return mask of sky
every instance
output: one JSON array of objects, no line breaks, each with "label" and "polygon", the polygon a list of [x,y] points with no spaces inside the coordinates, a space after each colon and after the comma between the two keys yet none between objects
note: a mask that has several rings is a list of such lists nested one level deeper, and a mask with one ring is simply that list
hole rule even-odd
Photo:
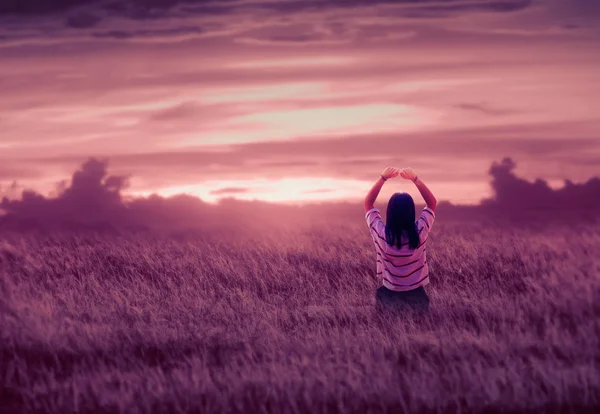
[{"label": "sky", "polygon": [[[302,202],[363,198],[385,166],[412,167],[439,199],[464,204],[477,202],[490,195],[489,165],[506,157],[516,160],[516,174],[532,181],[541,176],[558,189],[566,178],[578,184],[599,173],[600,161],[600,52],[600,2],[585,0],[448,0],[444,1],[238,0],[21,0],[0,3],[0,193],[8,196],[25,187],[49,194],[90,156],[107,160],[112,174],[129,176],[129,195],[192,193],[209,202],[224,197],[282,202]],[[382,198],[400,190],[419,196],[409,182],[398,179],[383,186]]]}]

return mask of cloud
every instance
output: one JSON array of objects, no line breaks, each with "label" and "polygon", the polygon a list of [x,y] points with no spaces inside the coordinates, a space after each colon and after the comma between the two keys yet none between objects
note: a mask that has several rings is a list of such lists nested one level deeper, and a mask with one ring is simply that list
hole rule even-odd
[{"label": "cloud", "polygon": [[63,189],[58,197],[49,199],[33,191],[27,190],[23,191],[21,200],[11,200],[4,198],[0,204],[0,208],[8,213],[45,219],[62,218],[77,220],[109,220],[121,214],[124,208],[121,197],[121,191],[127,187],[127,176],[108,176],[106,170],[106,162],[95,159],[89,159],[81,168],[73,174],[70,186]]},{"label": "cloud", "polygon": [[452,16],[457,14],[482,11],[487,12],[506,13],[519,11],[532,6],[533,0],[508,0],[504,1],[500,0],[466,2],[460,1],[448,1],[443,4],[437,1],[421,2],[415,0],[402,3],[410,5],[410,7],[396,9],[397,13],[394,15],[412,18],[443,18]]},{"label": "cloud", "polygon": [[55,222],[96,223],[106,223],[116,226],[141,226],[155,224],[159,225],[169,221],[174,222],[184,216],[190,217],[192,211],[202,212],[206,206],[201,200],[184,196],[175,197],[171,200],[155,196],[126,202],[121,193],[127,186],[127,176],[109,175],[107,171],[108,161],[90,158],[72,176],[70,183],[60,183],[57,187],[58,193],[57,197],[47,197],[30,190],[23,191],[20,199],[11,200],[5,197],[0,204],[0,208],[11,218],[33,219],[42,224]]},{"label": "cloud", "polygon": [[[483,0],[479,1],[449,0],[442,4],[438,1],[394,0],[282,0],[278,1],[214,0],[62,0],[55,1],[35,0],[0,2],[0,16],[41,16],[60,19],[66,28],[86,31],[94,39],[171,41],[177,39],[195,38],[210,33],[218,35],[235,35],[236,43],[276,46],[338,45],[354,41],[378,41],[410,38],[416,35],[416,30],[398,29],[399,19],[437,19],[483,11],[496,14],[523,10],[530,6],[532,0]],[[75,42],[82,39],[67,36],[58,29],[38,31],[40,42],[56,41]],[[34,39],[19,36],[15,31],[7,33],[11,45],[34,43]],[[377,19],[378,23],[362,27],[361,20],[366,16]],[[96,27],[104,19],[108,30],[98,31],[86,30]],[[290,26],[312,25],[320,26],[307,30],[297,30]],[[207,30],[188,26],[200,22]],[[168,24],[166,28],[153,27],[158,22]],[[253,34],[256,30],[270,33]],[[382,32],[378,25],[387,27]]]},{"label": "cloud", "polygon": [[[487,165],[507,152],[530,164],[535,164],[535,169],[555,180],[557,171],[549,165],[562,165],[567,176],[581,177],[593,170],[594,155],[600,148],[597,136],[577,138],[568,137],[574,129],[572,124],[551,123],[545,126],[537,124],[528,127],[507,125],[503,127],[462,129],[454,131],[432,132],[408,134],[386,133],[363,135],[351,135],[335,138],[328,136],[301,137],[295,140],[244,143],[204,148],[188,148],[180,150],[161,151],[141,150],[111,155],[110,159],[113,169],[122,173],[132,172],[146,183],[148,188],[160,188],[172,185],[194,184],[200,181],[221,179],[242,180],[248,178],[248,172],[255,179],[274,176],[299,177],[328,177],[340,179],[369,180],[375,170],[382,165],[409,164],[424,171],[435,181],[484,181]],[[39,170],[66,170],[75,168],[86,159],[85,155],[13,159],[10,165],[16,167],[18,162],[34,166]],[[456,161],[457,150],[462,162],[462,169],[450,168]],[[180,114],[177,110],[169,116],[191,116],[184,107]]]},{"label": "cloud", "polygon": [[484,6],[490,10],[498,12],[512,12],[524,9],[532,5],[533,0],[516,0],[512,1],[492,1],[488,3]]},{"label": "cloud", "polygon": [[481,102],[477,103],[461,103],[454,106],[467,111],[472,111],[482,113],[486,115],[495,116],[508,115],[516,112],[511,110],[505,109],[497,108],[485,102]]},{"label": "cloud", "polygon": [[482,206],[493,207],[508,211],[516,211],[532,209],[561,210],[584,209],[600,212],[600,177],[594,177],[583,183],[577,184],[565,179],[563,187],[556,189],[551,188],[545,180],[538,178],[533,183],[518,177],[514,174],[517,162],[507,157],[500,162],[494,162],[489,170],[489,174],[492,178],[491,184],[494,194],[493,198],[482,201]]},{"label": "cloud", "polygon": [[314,12],[320,13],[332,9],[370,9],[380,6],[386,7],[385,11],[393,8],[400,12],[405,11],[408,13],[418,10],[423,11],[431,11],[432,13],[451,12],[457,12],[475,10],[485,10],[497,12],[508,12],[517,11],[528,7],[532,4],[532,0],[483,0],[476,2],[465,2],[461,0],[448,0],[443,4],[436,0],[374,0],[370,1],[362,0],[331,0],[327,1],[319,0],[286,0],[282,1],[262,2],[249,2],[249,5],[259,8],[285,13]]},{"label": "cloud", "polygon": [[273,46],[310,46],[341,45],[353,42],[368,42],[390,40],[407,40],[416,36],[417,32],[413,30],[409,30],[387,22],[378,21],[377,23],[362,23],[359,18],[353,20],[354,13],[350,13],[350,19],[342,20],[340,16],[333,18],[312,18],[306,17],[302,18],[298,17],[299,22],[283,24],[274,22],[265,24],[261,26],[240,31],[233,40],[238,43]]},{"label": "cloud", "polygon": [[[108,175],[108,161],[92,158],[86,161],[72,176],[70,182],[62,182],[57,185],[57,193],[55,197],[46,196],[30,190],[24,190],[18,199],[2,198],[0,209],[6,214],[0,218],[0,228],[18,228],[22,225],[32,228],[67,229],[78,224],[101,226],[108,229],[147,229],[170,230],[197,229],[221,231],[228,228],[238,231],[264,231],[268,226],[273,227],[273,217],[281,221],[281,227],[312,223],[324,219],[317,214],[321,209],[317,206],[305,208],[298,206],[283,206],[257,201],[244,201],[232,199],[225,199],[213,206],[196,197],[182,194],[171,197],[156,196],[125,198],[122,193],[127,186],[129,177],[121,175]],[[244,192],[243,188],[223,188],[221,193]],[[20,187],[14,183],[5,193],[17,191]],[[352,210],[357,207],[342,202]],[[319,211],[308,214],[314,209]]]},{"label": "cloud", "polygon": [[[85,7],[99,6],[103,9],[124,14],[136,11],[145,11],[148,13],[158,10],[167,10],[187,0],[99,0],[54,0],[50,1],[44,0],[27,0],[9,1],[0,2],[0,14],[21,15],[39,15],[60,13],[75,9],[81,9]],[[211,3],[217,0],[196,0],[199,3]],[[217,1],[229,1],[227,0],[219,0]]]},{"label": "cloud", "polygon": [[237,37],[234,41],[241,44],[267,46],[289,46],[293,47],[298,46],[312,46],[316,45],[321,46],[330,45],[342,45],[350,42],[350,39],[342,39],[334,40],[325,38],[327,37],[316,35],[307,34],[305,35],[298,35],[294,36],[288,35],[274,35],[266,38],[256,37]]},{"label": "cloud", "polygon": [[11,184],[7,185],[0,185],[0,197],[10,199],[19,199],[25,189],[15,180]]},{"label": "cloud", "polygon": [[185,26],[183,27],[156,29],[121,30],[110,30],[92,33],[92,36],[98,38],[105,38],[122,40],[143,38],[144,39],[162,39],[174,37],[178,37],[188,35],[197,35],[203,33],[202,27],[194,26]]},{"label": "cloud", "polygon": [[77,6],[93,4],[95,0],[55,0],[51,1],[41,0],[19,0],[17,1],[6,1],[0,2],[0,14],[30,15],[51,13],[64,11]]},{"label": "cloud", "polygon": [[164,121],[184,119],[186,118],[195,117],[199,114],[201,107],[197,102],[188,101],[153,113],[149,117],[150,120],[157,121]]},{"label": "cloud", "polygon": [[187,11],[220,13],[238,7],[260,9],[284,13],[294,13],[308,11],[321,12],[325,10],[342,8],[351,9],[384,5],[433,10],[458,10],[484,9],[499,12],[509,12],[519,10],[529,6],[533,0],[483,0],[476,2],[465,2],[461,0],[447,0],[446,4],[440,5],[438,0],[329,0],[284,0],[276,1],[212,0],[64,0],[20,0],[0,3],[0,14],[30,15],[56,13],[67,11],[73,9],[99,5],[102,9],[116,13],[138,17],[151,17],[159,13],[169,11],[181,6]]},{"label": "cloud", "polygon": [[221,188],[210,192],[213,195],[236,194],[246,193],[250,190],[248,188],[236,187],[224,187],[226,188]]},{"label": "cloud", "polygon": [[[242,231],[254,232],[277,228],[291,228],[317,224],[322,221],[330,224],[334,222],[346,223],[350,220],[360,220],[362,216],[362,203],[337,202],[296,206],[275,204],[257,201],[242,201],[231,198],[222,200],[216,205],[209,204],[196,197],[185,195],[179,195],[167,198],[156,195],[146,197],[126,198],[121,193],[127,187],[128,177],[120,175],[108,175],[107,161],[90,158],[72,176],[71,181],[60,184],[55,197],[44,196],[32,191],[23,191],[20,198],[15,200],[3,199],[0,208],[7,214],[0,218],[0,227],[17,227],[23,223],[35,228],[39,227],[65,229],[75,223],[102,225],[110,229],[155,229],[164,230],[201,229],[207,231],[235,230],[237,235]],[[494,196],[475,207],[454,206],[446,202],[439,203],[440,213],[449,218],[501,218],[515,212],[536,212],[552,220],[554,212],[567,213],[585,208],[591,214],[600,212],[600,177],[595,177],[582,184],[575,184],[567,180],[562,188],[552,190],[542,178],[530,183],[514,174],[516,163],[510,158],[505,158],[500,162],[494,162],[489,169]],[[214,192],[233,194],[243,192],[246,188],[223,188]],[[328,188],[319,188],[308,192],[314,193],[329,192]],[[17,184],[13,184],[12,191],[18,188]],[[571,213],[563,217],[574,217]]]},{"label": "cloud", "polygon": [[203,104],[196,101],[186,101],[176,105],[170,106],[160,110],[154,111],[147,116],[147,119],[153,123],[152,128],[156,128],[158,124],[166,122],[192,122],[196,125],[198,122],[209,123],[246,113],[248,110],[245,111],[237,105],[227,103]]},{"label": "cloud", "polygon": [[84,29],[94,27],[103,19],[99,16],[91,13],[85,12],[78,12],[80,13],[73,14],[67,17],[65,21],[65,25],[69,27],[80,29]]}]

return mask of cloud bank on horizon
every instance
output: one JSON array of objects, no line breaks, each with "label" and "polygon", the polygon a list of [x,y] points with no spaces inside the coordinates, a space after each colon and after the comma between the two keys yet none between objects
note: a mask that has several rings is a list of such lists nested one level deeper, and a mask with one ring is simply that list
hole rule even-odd
[{"label": "cloud bank on horizon", "polygon": [[[123,194],[131,177],[108,174],[108,161],[90,158],[72,176],[71,181],[58,183],[55,196],[45,196],[31,190],[24,190],[19,198],[11,199],[4,197],[0,203],[0,210],[4,215],[0,220],[0,226],[22,225],[19,220],[33,220],[32,226],[47,225],[65,228],[65,223],[78,223],[110,225],[114,228],[191,229],[221,230],[250,229],[263,234],[265,228],[280,229],[299,227],[324,223],[348,222],[362,217],[362,203],[335,203],[283,206],[277,203],[251,202],[229,198],[216,204],[210,204],[196,197],[182,194],[169,197],[162,197],[155,194],[147,197],[128,197]],[[534,213],[544,221],[562,219],[577,211],[576,220],[581,222],[581,212],[586,216],[600,218],[600,177],[594,177],[579,185],[567,180],[561,188],[553,189],[541,177],[531,182],[515,175],[516,162],[507,156],[499,162],[494,161],[488,171],[492,179],[490,184],[494,195],[477,206],[460,207],[446,202],[440,202],[438,212],[448,219],[469,218],[500,219],[504,216],[514,218],[515,213],[522,214]],[[236,194],[245,189],[231,188],[223,193]],[[380,197],[379,203],[388,202]],[[417,205],[423,202],[418,198]]]},{"label": "cloud bank on horizon", "polygon": [[578,183],[597,173],[600,162],[600,118],[595,103],[600,92],[600,24],[600,3],[583,0],[453,0],[449,1],[199,0],[20,0],[0,3],[0,180],[3,189],[14,183],[44,192],[94,154],[109,158],[115,175],[133,174],[126,192],[134,195],[191,193],[211,202],[221,197],[285,202],[358,198],[386,165],[410,166],[418,170],[440,197],[456,203],[476,203],[491,195],[485,171],[492,162],[508,154],[519,160],[518,174],[530,180],[543,175],[555,189],[565,177]]}]

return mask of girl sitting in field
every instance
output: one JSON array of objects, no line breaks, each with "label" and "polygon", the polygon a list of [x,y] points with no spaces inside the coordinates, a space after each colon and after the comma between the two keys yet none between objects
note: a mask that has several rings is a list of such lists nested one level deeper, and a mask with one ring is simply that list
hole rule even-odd
[{"label": "girl sitting in field", "polygon": [[[377,291],[376,297],[378,305],[383,308],[395,308],[407,305],[426,311],[429,306],[429,299],[424,288],[429,282],[429,276],[426,252],[426,242],[435,218],[436,198],[411,168],[398,169],[389,166],[383,172],[365,198],[365,216],[377,253],[376,273],[383,278],[383,284]],[[396,193],[391,196],[387,206],[386,219],[387,225],[383,222],[379,210],[373,206],[376,199],[385,181],[399,175],[414,183],[425,201],[426,206],[421,213],[419,219],[415,221],[415,205],[412,197],[406,193]]]}]

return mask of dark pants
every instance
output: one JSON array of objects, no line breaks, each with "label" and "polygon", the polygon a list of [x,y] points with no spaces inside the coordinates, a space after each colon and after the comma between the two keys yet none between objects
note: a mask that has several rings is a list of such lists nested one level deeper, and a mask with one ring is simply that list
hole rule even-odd
[{"label": "dark pants", "polygon": [[380,310],[390,310],[413,309],[422,312],[427,312],[429,308],[429,298],[425,290],[422,286],[413,290],[407,291],[392,291],[383,286],[381,286],[377,291],[376,296],[377,304]]}]

